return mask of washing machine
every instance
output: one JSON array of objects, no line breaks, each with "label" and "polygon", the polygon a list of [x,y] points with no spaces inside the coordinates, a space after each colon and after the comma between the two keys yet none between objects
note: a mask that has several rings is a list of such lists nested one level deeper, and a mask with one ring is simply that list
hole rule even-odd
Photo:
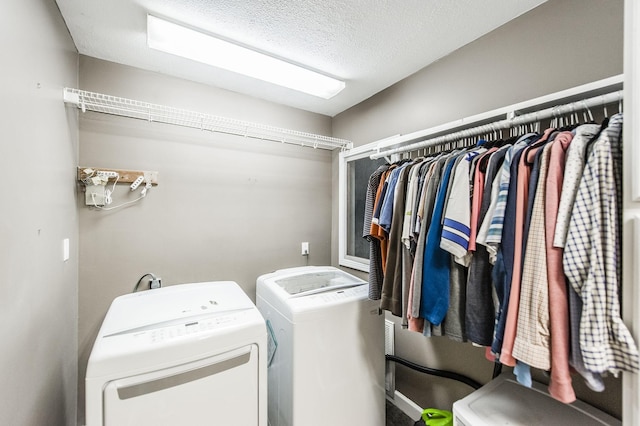
[{"label": "washing machine", "polygon": [[279,270],[259,277],[256,284],[256,304],[266,321],[268,332],[268,417],[270,426],[331,426],[352,425],[383,426],[385,422],[384,357],[384,318],[379,309],[379,303],[368,299],[368,283],[337,268],[309,266]]},{"label": "washing machine", "polygon": [[454,426],[503,426],[562,425],[598,426],[620,426],[621,422],[607,414],[581,401],[576,401],[571,404],[561,403],[550,396],[545,386],[533,380],[531,389],[519,384],[510,373],[504,373],[474,392],[453,404]]},{"label": "washing machine", "polygon": [[266,374],[267,334],[264,320],[253,303],[236,283],[224,281],[175,285],[121,296],[113,301],[103,321],[89,358],[86,376],[86,426],[258,425],[267,426],[267,378]]}]

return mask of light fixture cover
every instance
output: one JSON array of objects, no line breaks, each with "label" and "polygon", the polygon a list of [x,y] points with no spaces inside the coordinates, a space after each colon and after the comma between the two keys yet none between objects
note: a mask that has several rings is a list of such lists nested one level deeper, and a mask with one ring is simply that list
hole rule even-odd
[{"label": "light fixture cover", "polygon": [[344,82],[261,53],[212,36],[147,14],[147,44],[151,48],[221,68],[326,99],[333,97],[345,87]]}]

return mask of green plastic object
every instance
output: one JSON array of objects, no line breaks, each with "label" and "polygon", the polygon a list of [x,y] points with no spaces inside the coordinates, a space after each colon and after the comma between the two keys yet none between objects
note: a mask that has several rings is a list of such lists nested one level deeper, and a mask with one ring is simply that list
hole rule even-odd
[{"label": "green plastic object", "polygon": [[428,408],[422,411],[422,418],[426,426],[453,426],[453,415],[450,411],[432,408]]}]

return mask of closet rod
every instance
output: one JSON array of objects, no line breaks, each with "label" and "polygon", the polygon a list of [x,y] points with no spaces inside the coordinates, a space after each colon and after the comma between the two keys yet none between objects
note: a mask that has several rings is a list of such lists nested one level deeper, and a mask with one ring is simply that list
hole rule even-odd
[{"label": "closet rod", "polygon": [[524,101],[436,126],[406,134],[389,137],[370,144],[375,147],[369,150],[380,151],[422,141],[460,129],[473,127],[499,120],[500,117],[511,118],[515,116],[570,102],[579,101],[585,98],[623,90],[624,74],[614,76],[595,81],[559,91]]},{"label": "closet rod", "polygon": [[389,156],[390,155],[403,153],[447,143],[470,137],[486,134],[490,134],[494,132],[532,123],[551,118],[558,118],[579,112],[594,107],[598,107],[621,101],[623,97],[622,90],[593,97],[578,101],[556,106],[490,123],[465,129],[437,137],[418,142],[408,145],[375,153],[370,156],[371,160]]},{"label": "closet rod", "polygon": [[257,139],[331,150],[338,148],[344,150],[352,148],[352,142],[342,139],[243,121],[165,106],[76,89],[70,88],[64,88],[63,94],[65,103],[75,105],[84,112],[88,110],[96,112],[168,124]]}]

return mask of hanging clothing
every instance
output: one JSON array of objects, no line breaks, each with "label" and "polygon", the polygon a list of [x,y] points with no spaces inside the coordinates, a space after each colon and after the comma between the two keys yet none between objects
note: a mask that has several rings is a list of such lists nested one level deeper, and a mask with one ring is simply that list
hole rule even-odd
[{"label": "hanging clothing", "polygon": [[469,266],[470,258],[471,257],[467,256],[471,231],[471,207],[469,198],[470,190],[470,181],[469,176],[471,172],[470,166],[473,159],[487,150],[482,148],[461,155],[457,164],[455,170],[444,213],[443,225],[440,244],[442,249],[452,254],[457,262],[465,266]]},{"label": "hanging clothing", "polygon": [[403,281],[403,250],[405,247],[402,242],[401,237],[405,207],[405,198],[407,183],[407,175],[410,170],[407,163],[395,169],[390,178],[391,182],[388,189],[388,196],[387,201],[389,205],[387,209],[389,213],[388,224],[386,221],[382,226],[388,227],[389,231],[389,240],[387,260],[383,282],[381,300],[381,308],[389,311],[396,316],[403,317],[402,283]]},{"label": "hanging clothing", "polygon": [[570,372],[571,365],[594,391],[604,389],[601,374],[638,370],[639,356],[634,340],[620,318],[619,285],[621,156],[620,143],[622,115],[615,115],[601,126],[590,124],[578,126],[572,131],[551,129],[498,142],[440,154],[408,162],[404,161],[379,169],[369,178],[364,234],[371,242],[371,251],[379,244],[381,261],[374,260],[382,272],[379,296],[382,308],[401,318],[401,325],[426,336],[442,336],[487,347],[487,359],[512,366],[519,383],[531,386],[531,368],[550,371],[549,393],[557,400],[567,403],[575,401]]},{"label": "hanging clothing", "polygon": [[[535,133],[519,139],[507,153],[500,173],[500,188],[498,196],[498,200],[487,236],[487,251],[495,253],[496,259],[492,276],[500,306],[492,346],[492,352],[498,355],[502,353],[503,344],[508,312],[510,308],[511,290],[514,262],[514,256],[516,243],[515,238],[515,219],[517,199],[517,179],[519,160],[523,150],[526,146],[539,138]],[[498,228],[501,232],[497,239],[495,232]]]},{"label": "hanging clothing", "polygon": [[546,247],[544,222],[545,218],[545,210],[546,178],[551,145],[546,145],[536,156],[534,170],[538,170],[537,177],[532,171],[531,182],[537,183],[531,213],[529,230],[525,245],[519,306],[516,336],[513,349],[513,357],[535,368],[541,369],[546,371],[550,369],[550,337],[549,304]]},{"label": "hanging clothing", "polygon": [[[492,342],[495,324],[496,312],[498,307],[493,296],[493,284],[491,278],[491,274],[493,267],[489,260],[489,255],[485,245],[475,238],[475,248],[469,269],[466,291],[465,324],[468,339],[472,342],[484,346],[490,346]],[[511,145],[507,145],[502,147],[490,156],[484,177],[487,183],[498,182],[497,176],[507,151]],[[485,183],[485,188],[483,192],[478,220],[480,229],[487,220],[492,197],[497,194],[497,184],[487,188]],[[482,167],[482,162],[478,163],[478,168]],[[478,170],[477,174],[482,175]]]},{"label": "hanging clothing", "polygon": [[388,234],[390,233],[393,214],[394,203],[396,194],[396,187],[400,173],[406,165],[397,165],[390,173],[387,179],[384,197],[381,206],[378,224]]},{"label": "hanging clothing", "polygon": [[587,144],[600,130],[601,126],[596,124],[586,124],[578,127],[574,130],[575,134],[571,144],[567,150],[561,195],[557,213],[557,220],[554,237],[554,246],[562,248],[565,246],[571,214],[578,188],[586,162],[586,148]]},{"label": "hanging clothing", "polygon": [[[488,232],[497,206],[501,180],[502,167],[504,166],[504,161],[507,155],[513,146],[512,144],[505,144],[497,153],[499,160],[499,165],[495,175],[491,183],[490,203],[487,211],[484,217],[488,220],[481,221],[476,238],[476,243],[485,246],[486,250],[489,252]],[[495,249],[493,252],[493,259],[490,263],[495,264]]]},{"label": "hanging clothing", "polygon": [[466,308],[466,284],[468,277],[467,268],[459,263],[454,258],[450,258],[449,291],[449,305],[446,313],[441,325],[441,335],[449,338],[454,341],[463,342],[467,341],[467,333],[465,324]]},{"label": "hanging clothing", "polygon": [[[571,214],[576,195],[586,162],[586,151],[588,142],[599,134],[601,126],[596,124],[584,124],[574,130],[575,135],[567,151],[565,164],[565,168],[560,199],[558,209],[553,243],[554,247],[564,249],[566,241]],[[580,346],[580,321],[582,314],[582,300],[572,286],[568,285],[567,290],[569,302],[569,335],[570,341],[569,360],[570,364],[583,378],[589,388],[597,392],[602,392],[605,387],[602,377],[598,374],[590,371],[585,367]],[[564,276],[564,269],[561,274]]]},{"label": "hanging clothing", "polygon": [[[388,180],[391,173],[396,166],[392,164],[382,175],[380,181],[374,204],[374,211],[370,233],[373,238],[377,238],[380,242],[381,259],[380,263],[383,275],[385,272],[388,250],[388,235],[385,231],[384,228],[379,225],[381,211],[384,199],[385,198],[388,186]],[[377,300],[380,298],[381,286],[380,289],[375,289],[378,294]]]},{"label": "hanging clothing", "polygon": [[405,210],[404,214],[401,239],[402,243],[409,249],[411,249],[411,242],[413,234],[412,218],[417,209],[418,203],[418,194],[421,188],[420,181],[420,173],[426,163],[422,159],[412,167],[408,179],[406,194]]},{"label": "hanging clothing", "polygon": [[411,287],[412,296],[409,304],[411,308],[409,323],[409,328],[414,331],[423,332],[424,328],[424,318],[420,315],[422,292],[424,254],[427,232],[431,223],[431,213],[433,208],[442,170],[449,158],[448,156],[439,158],[432,164],[426,177],[419,209],[419,216],[422,220],[417,220],[417,224],[419,231],[412,274]]},{"label": "hanging clothing", "polygon": [[484,189],[486,178],[486,163],[484,168],[480,166],[484,160],[488,161],[498,148],[493,147],[475,158],[472,164],[472,175],[470,179],[473,184],[470,191],[472,204],[471,206],[470,229],[468,252],[476,252],[476,241],[481,213],[481,208],[483,200]]},{"label": "hanging clothing", "polygon": [[431,222],[427,232],[423,260],[423,269],[420,317],[424,318],[434,325],[439,325],[445,317],[449,302],[449,254],[440,248],[440,239],[442,231],[442,218],[448,184],[455,161],[455,157],[448,160],[437,194]]},{"label": "hanging clothing", "polygon": [[504,338],[500,355],[500,362],[506,365],[514,366],[516,361],[512,354],[515,341],[519,308],[521,289],[523,253],[524,243],[527,237],[525,230],[525,220],[527,213],[526,207],[528,203],[529,194],[528,193],[531,168],[527,161],[527,155],[533,155],[542,147],[553,130],[549,128],[541,138],[529,147],[522,151],[518,163],[516,198],[515,209],[512,216],[514,224],[514,244],[510,290],[510,295],[505,326]]},{"label": "hanging clothing", "polygon": [[377,301],[380,297],[383,280],[382,261],[382,255],[380,245],[380,241],[376,236],[372,235],[372,222],[375,205],[375,200],[382,174],[390,167],[387,165],[381,165],[370,177],[368,183],[365,201],[365,206],[363,230],[363,236],[369,243],[370,248],[369,263],[369,298]]},{"label": "hanging clothing", "polygon": [[572,211],[563,262],[567,278],[582,300],[583,308],[580,324],[580,346],[586,369],[598,373],[610,372],[616,375],[621,371],[638,371],[638,351],[631,335],[620,317],[620,268],[621,242],[619,216],[622,201],[618,194],[622,165],[622,153],[620,139],[622,128],[622,114],[617,114],[611,118],[608,125],[591,147]]},{"label": "hanging clothing", "polygon": [[489,243],[500,244],[502,239],[504,219],[507,200],[511,182],[511,166],[513,158],[517,153],[530,143],[532,138],[539,137],[534,133],[530,133],[521,137],[510,149],[506,154],[500,176],[500,186],[495,208],[489,227],[486,241]]},{"label": "hanging clothing", "polygon": [[551,347],[551,366],[549,392],[552,397],[564,403],[572,403],[576,398],[571,379],[569,365],[570,342],[569,325],[569,305],[567,285],[562,267],[563,248],[554,247],[555,230],[564,177],[566,153],[574,143],[574,132],[571,137],[558,137],[551,147],[546,185],[545,200],[545,239],[549,300],[549,311]]}]

